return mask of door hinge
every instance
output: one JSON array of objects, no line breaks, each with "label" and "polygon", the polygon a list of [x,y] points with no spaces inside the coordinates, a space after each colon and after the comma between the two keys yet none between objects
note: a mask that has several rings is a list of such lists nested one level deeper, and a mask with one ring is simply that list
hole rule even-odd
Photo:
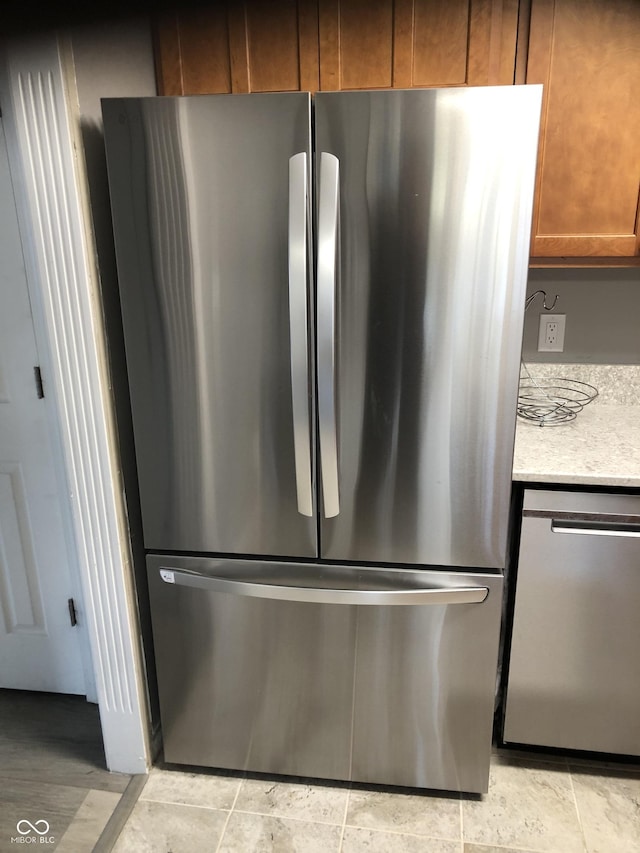
[{"label": "door hinge", "polygon": [[45,395],[44,392],[43,381],[40,366],[34,366],[34,373],[36,388],[37,395],[38,399],[43,399]]},{"label": "door hinge", "polygon": [[71,625],[73,627],[77,625],[77,613],[75,605],[73,598],[68,598],[68,607]]}]

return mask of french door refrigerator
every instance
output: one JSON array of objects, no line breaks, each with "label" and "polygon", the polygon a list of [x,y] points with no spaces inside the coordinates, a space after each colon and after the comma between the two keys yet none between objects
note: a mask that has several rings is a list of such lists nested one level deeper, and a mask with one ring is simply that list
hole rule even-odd
[{"label": "french door refrigerator", "polygon": [[542,87],[458,89],[103,100],[106,147],[142,510],[165,758],[172,763],[475,792],[487,789],[524,300]]}]

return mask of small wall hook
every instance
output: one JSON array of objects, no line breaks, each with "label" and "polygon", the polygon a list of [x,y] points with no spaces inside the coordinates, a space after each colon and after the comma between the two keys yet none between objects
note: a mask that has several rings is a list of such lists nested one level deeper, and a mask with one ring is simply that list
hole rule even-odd
[{"label": "small wall hook", "polygon": [[558,299],[558,295],[556,294],[551,305],[547,305],[547,294],[545,290],[539,289],[526,298],[525,303],[525,312],[534,300],[537,295],[542,294],[543,298],[543,306],[544,310],[550,311],[554,308],[556,304]]}]

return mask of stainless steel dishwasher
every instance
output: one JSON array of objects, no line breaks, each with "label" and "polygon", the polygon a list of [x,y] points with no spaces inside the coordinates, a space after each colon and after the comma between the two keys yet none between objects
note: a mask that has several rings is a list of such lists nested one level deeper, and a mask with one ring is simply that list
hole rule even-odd
[{"label": "stainless steel dishwasher", "polygon": [[505,742],[633,755],[640,755],[640,496],[632,495],[529,490],[525,491],[503,738]]}]

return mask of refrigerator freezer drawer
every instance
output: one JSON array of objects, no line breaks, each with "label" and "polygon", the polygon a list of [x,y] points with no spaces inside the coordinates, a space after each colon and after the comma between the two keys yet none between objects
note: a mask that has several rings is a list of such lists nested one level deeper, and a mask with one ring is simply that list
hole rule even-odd
[{"label": "refrigerator freezer drawer", "polygon": [[505,713],[504,738],[506,742],[640,756],[640,689],[638,657],[640,646],[640,497],[631,495],[591,494],[529,490],[525,496]]},{"label": "refrigerator freezer drawer", "polygon": [[502,585],[502,576],[428,571],[362,568],[154,555],[147,557],[165,756],[168,762],[282,774],[473,792],[487,791]]}]

